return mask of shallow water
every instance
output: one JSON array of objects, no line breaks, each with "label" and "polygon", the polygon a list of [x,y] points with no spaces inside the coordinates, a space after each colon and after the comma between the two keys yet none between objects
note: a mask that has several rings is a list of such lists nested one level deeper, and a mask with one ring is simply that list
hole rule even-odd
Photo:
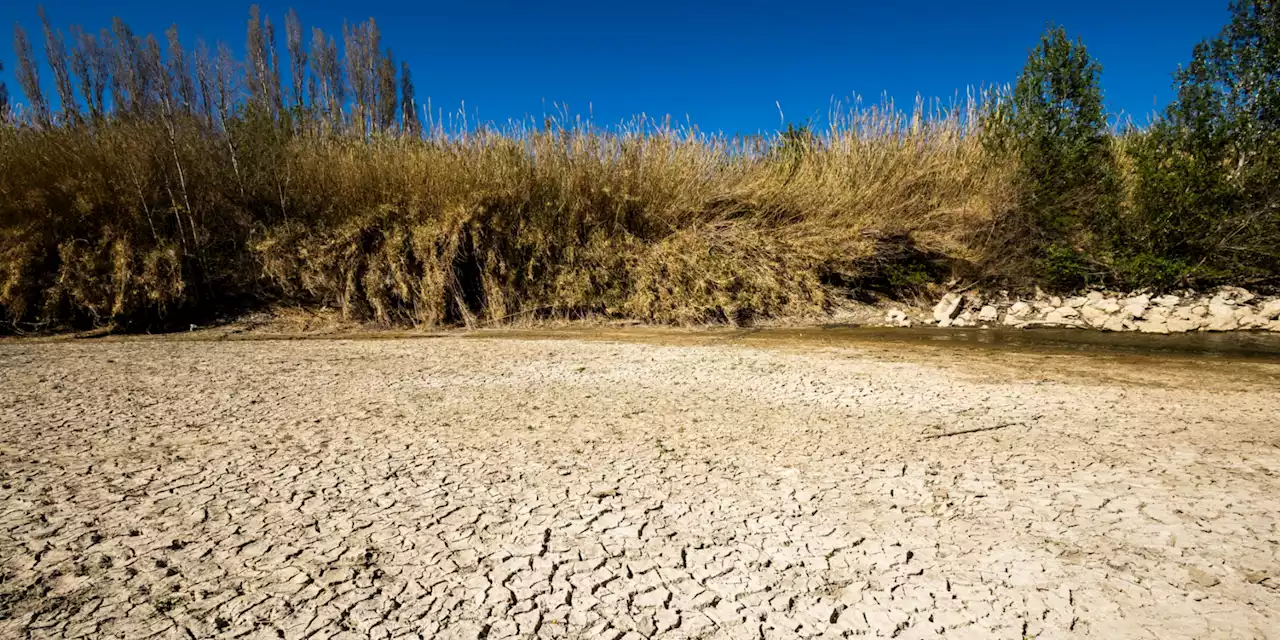
[{"label": "shallow water", "polygon": [[828,326],[812,329],[771,329],[764,332],[783,338],[792,333],[803,339],[836,342],[899,342],[1031,352],[1093,353],[1123,355],[1158,355],[1242,359],[1280,360],[1280,332],[1202,332],[1164,335],[1133,332],[1108,332],[1072,329],[1061,329],[887,328],[844,326]]},{"label": "shallow water", "polygon": [[1086,354],[1280,362],[1280,333],[1239,331],[1216,333],[1203,332],[1167,335],[1070,329],[898,328],[829,325],[803,328],[757,328],[741,329],[719,328],[700,329],[577,327],[555,329],[482,331],[464,334],[475,337],[598,339],[651,342],[670,344],[729,344],[826,347],[857,346],[919,345],[946,348],[990,350],[1036,354]]},{"label": "shallow water", "polygon": [[[739,344],[757,346],[837,347],[843,346],[890,347],[895,345],[1053,355],[1098,355],[1280,363],[1280,333],[1261,331],[1201,332],[1168,335],[1055,328],[1016,329],[1010,328],[901,328],[842,325],[738,328],[722,327],[681,328],[646,326],[606,326],[564,325],[527,329],[504,328],[496,329],[431,331],[367,329],[357,328],[323,332],[252,330],[218,328],[202,331],[144,336],[96,336],[94,341],[205,340],[364,340],[450,338],[612,340],[677,345]],[[82,341],[73,336],[57,336],[45,338],[0,338],[1,343]]]}]

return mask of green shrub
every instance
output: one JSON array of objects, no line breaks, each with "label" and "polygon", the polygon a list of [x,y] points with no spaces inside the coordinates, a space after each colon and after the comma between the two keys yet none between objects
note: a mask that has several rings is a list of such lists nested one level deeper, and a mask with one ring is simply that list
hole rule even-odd
[{"label": "green shrub", "polygon": [[1015,85],[1009,109],[1002,114],[1006,131],[1014,137],[1012,147],[1018,162],[1019,207],[1029,223],[1033,248],[1047,254],[1056,245],[1089,245],[1092,235],[1110,233],[1119,203],[1119,185],[1103,109],[1100,85],[1101,66],[1090,57],[1081,40],[1072,41],[1061,27],[1050,28],[1031,53]]},{"label": "green shrub", "polygon": [[1154,256],[1167,265],[1185,265],[1179,280],[1202,284],[1230,281],[1246,284],[1276,282],[1280,267],[1280,4],[1272,0],[1236,0],[1230,4],[1232,20],[1217,37],[1196,46],[1191,62],[1176,74],[1177,99],[1145,138],[1131,148],[1136,173],[1132,216],[1129,222],[1130,254]]}]

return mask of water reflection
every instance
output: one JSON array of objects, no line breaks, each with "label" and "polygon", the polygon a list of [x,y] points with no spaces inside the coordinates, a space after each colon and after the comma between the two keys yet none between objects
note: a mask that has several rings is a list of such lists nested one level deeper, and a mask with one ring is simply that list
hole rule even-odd
[{"label": "water reflection", "polygon": [[1128,332],[1108,332],[1068,329],[878,328],[836,325],[813,328],[774,328],[746,330],[738,333],[743,340],[798,340],[831,344],[859,342],[932,344],[1025,352],[1099,353],[1153,355],[1175,355],[1239,359],[1280,360],[1280,333],[1239,331],[1218,333],[1203,332],[1163,335]]}]

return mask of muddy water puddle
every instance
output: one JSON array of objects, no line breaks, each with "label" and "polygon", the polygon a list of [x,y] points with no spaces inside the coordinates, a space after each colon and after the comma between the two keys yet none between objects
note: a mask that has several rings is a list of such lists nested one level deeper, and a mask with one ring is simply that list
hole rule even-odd
[{"label": "muddy water puddle", "polygon": [[704,329],[699,330],[656,328],[568,328],[537,330],[500,330],[471,332],[463,335],[480,337],[599,339],[671,344],[739,344],[756,346],[827,347],[869,347],[916,346],[1016,353],[1020,354],[1117,356],[1126,359],[1211,359],[1217,361],[1246,361],[1280,363],[1280,334],[1261,332],[1198,333],[1165,335],[1103,332],[1067,329],[885,328],[832,325],[818,327],[796,328]]}]

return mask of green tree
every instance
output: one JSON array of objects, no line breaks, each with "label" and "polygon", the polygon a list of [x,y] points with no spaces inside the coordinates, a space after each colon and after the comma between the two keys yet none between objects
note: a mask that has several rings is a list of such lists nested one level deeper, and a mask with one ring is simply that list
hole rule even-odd
[{"label": "green tree", "polygon": [[1177,98],[1165,115],[1133,150],[1137,179],[1134,199],[1136,243],[1145,252],[1146,262],[1157,261],[1172,266],[1159,272],[1174,281],[1274,281],[1280,265],[1280,3],[1273,0],[1233,0],[1230,5],[1231,20],[1216,38],[1196,45],[1190,63],[1176,73]]},{"label": "green tree", "polygon": [[[1090,57],[1081,40],[1072,41],[1062,27],[1051,27],[1032,51],[1014,87],[1012,101],[1004,115],[1019,163],[1020,207],[1028,217],[1033,249],[1044,259],[1056,260],[1068,254],[1074,263],[1102,248],[1097,239],[1105,236],[1116,218],[1119,190],[1099,82],[1102,69],[1099,63]],[[1067,277],[1062,285],[1084,284]],[[1097,262],[1097,256],[1089,256],[1089,261]]]}]

